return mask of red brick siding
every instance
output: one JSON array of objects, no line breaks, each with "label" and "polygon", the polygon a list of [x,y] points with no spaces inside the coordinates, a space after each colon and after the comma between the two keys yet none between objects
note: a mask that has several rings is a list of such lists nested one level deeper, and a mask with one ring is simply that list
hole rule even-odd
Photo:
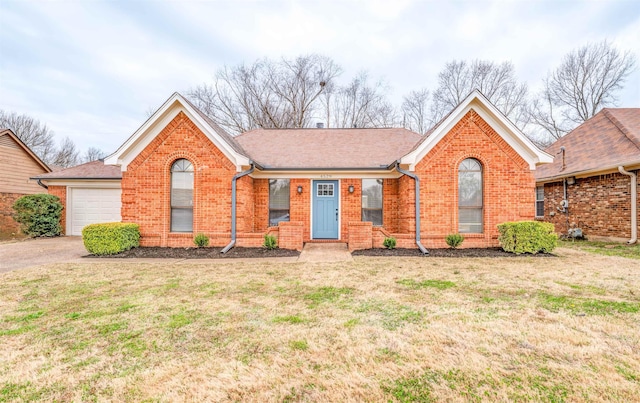
[{"label": "red brick siding", "polygon": [[[311,189],[311,181],[308,179],[290,179],[290,222],[298,222],[303,224],[303,238],[306,243],[310,238],[310,211]],[[297,190],[298,185],[303,187],[303,192],[299,194]]]},{"label": "red brick siding", "polygon": [[631,225],[630,220],[631,208],[630,177],[619,173],[613,173],[585,178],[577,178],[575,185],[567,185],[567,196],[569,203],[568,215],[560,212],[557,209],[564,197],[562,182],[549,183],[544,185],[544,220],[553,223],[558,233],[567,234],[568,228],[577,227],[581,228],[587,237],[592,236],[618,238],[631,238]]},{"label": "red brick siding", "polygon": [[353,221],[349,223],[349,230],[348,243],[349,251],[359,250],[364,249],[369,249],[373,247],[373,237],[372,235],[373,227],[371,222]]},{"label": "red brick siding", "polygon": [[10,236],[13,234],[18,234],[20,231],[20,226],[13,218],[13,205],[18,198],[24,196],[24,194],[12,193],[0,193],[0,237],[5,236]]},{"label": "red brick siding", "polygon": [[[231,225],[231,181],[236,171],[234,166],[220,150],[181,112],[168,124],[146,148],[130,163],[122,179],[122,222],[135,222],[140,225],[142,245],[177,246],[191,246],[194,234],[204,233],[211,237],[211,246],[222,246],[229,242]],[[194,215],[193,234],[170,234],[170,169],[173,162],[181,157],[191,161],[194,166]],[[247,184],[252,179],[238,180],[243,213],[251,203],[251,192],[247,190]],[[246,221],[241,220],[240,225],[244,228],[249,225]]]},{"label": "red brick siding", "polygon": [[[480,161],[483,167],[483,195],[484,210],[483,214],[484,230],[483,235],[467,234],[463,247],[483,247],[497,245],[497,224],[507,221],[529,220],[534,218],[534,196],[535,182],[533,174],[528,165],[475,111],[470,110],[416,166],[416,172],[421,180],[421,236],[426,247],[446,247],[444,237],[448,234],[458,232],[458,167],[460,162],[466,158],[475,158]],[[408,186],[404,186],[401,179],[400,190],[402,215],[400,232],[414,231],[402,223],[405,216],[414,216],[413,212],[403,211],[408,208],[413,196]]]},{"label": "red brick siding", "polygon": [[303,233],[304,223],[300,222],[280,222],[279,225],[279,231],[278,246],[283,249],[302,250],[303,244]]},{"label": "red brick siding", "polygon": [[60,201],[63,206],[61,213],[61,217],[60,221],[62,228],[62,234],[66,234],[66,210],[67,203],[66,205],[67,186],[48,186],[48,193],[52,195],[57,196],[60,200]]}]

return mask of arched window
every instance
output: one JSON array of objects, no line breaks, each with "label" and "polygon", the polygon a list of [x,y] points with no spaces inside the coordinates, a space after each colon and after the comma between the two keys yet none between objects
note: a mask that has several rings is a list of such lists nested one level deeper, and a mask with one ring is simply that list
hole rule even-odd
[{"label": "arched window", "polygon": [[194,177],[194,171],[192,163],[185,159],[179,159],[174,162],[171,168],[171,232],[193,232],[193,199]]},{"label": "arched window", "polygon": [[458,175],[458,189],[459,233],[483,233],[483,179],[482,166],[477,159],[469,158],[462,161],[459,166]]}]

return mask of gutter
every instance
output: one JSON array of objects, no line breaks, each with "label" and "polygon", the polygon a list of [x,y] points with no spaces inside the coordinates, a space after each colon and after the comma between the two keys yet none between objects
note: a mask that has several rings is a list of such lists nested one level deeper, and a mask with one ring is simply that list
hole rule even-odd
[{"label": "gutter", "polygon": [[618,168],[619,172],[630,177],[631,195],[631,239],[626,243],[630,244],[634,244],[638,241],[637,230],[637,174],[632,172],[626,171],[621,164]]},{"label": "gutter", "polygon": [[395,166],[396,170],[401,173],[415,180],[415,212],[416,216],[415,220],[416,226],[416,237],[415,241],[418,247],[423,254],[428,255],[429,253],[427,249],[423,246],[421,242],[420,227],[420,182],[418,176],[408,171],[401,169],[399,161],[396,161]]},{"label": "gutter", "polygon": [[37,184],[42,187],[46,189],[48,189],[48,186],[44,184],[43,184],[41,179],[37,179]]},{"label": "gutter", "polygon": [[225,253],[235,246],[236,240],[236,218],[237,200],[236,193],[237,183],[236,185],[237,179],[250,174],[254,171],[255,167],[252,161],[251,164],[251,168],[245,171],[240,172],[234,175],[232,179],[232,205],[231,228],[231,239],[230,243],[221,250],[221,253]]}]

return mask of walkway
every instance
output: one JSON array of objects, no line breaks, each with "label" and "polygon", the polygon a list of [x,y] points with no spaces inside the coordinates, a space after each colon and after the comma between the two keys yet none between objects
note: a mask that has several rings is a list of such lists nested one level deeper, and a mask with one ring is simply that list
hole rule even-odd
[{"label": "walkway", "polygon": [[348,250],[346,243],[306,243],[298,259],[298,262],[332,262],[351,261],[353,260],[352,256]]}]

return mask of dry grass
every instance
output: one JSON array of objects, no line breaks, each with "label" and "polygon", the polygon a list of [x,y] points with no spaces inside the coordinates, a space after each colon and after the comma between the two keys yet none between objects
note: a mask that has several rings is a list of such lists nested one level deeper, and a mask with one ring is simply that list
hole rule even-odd
[{"label": "dry grass", "polygon": [[0,274],[0,401],[36,400],[91,401],[481,401],[630,401],[638,399],[640,388],[640,260],[586,254],[580,250],[562,249],[558,258],[463,259],[431,258],[357,258],[354,262],[335,264],[197,263],[167,265],[118,262],[55,265]]}]

